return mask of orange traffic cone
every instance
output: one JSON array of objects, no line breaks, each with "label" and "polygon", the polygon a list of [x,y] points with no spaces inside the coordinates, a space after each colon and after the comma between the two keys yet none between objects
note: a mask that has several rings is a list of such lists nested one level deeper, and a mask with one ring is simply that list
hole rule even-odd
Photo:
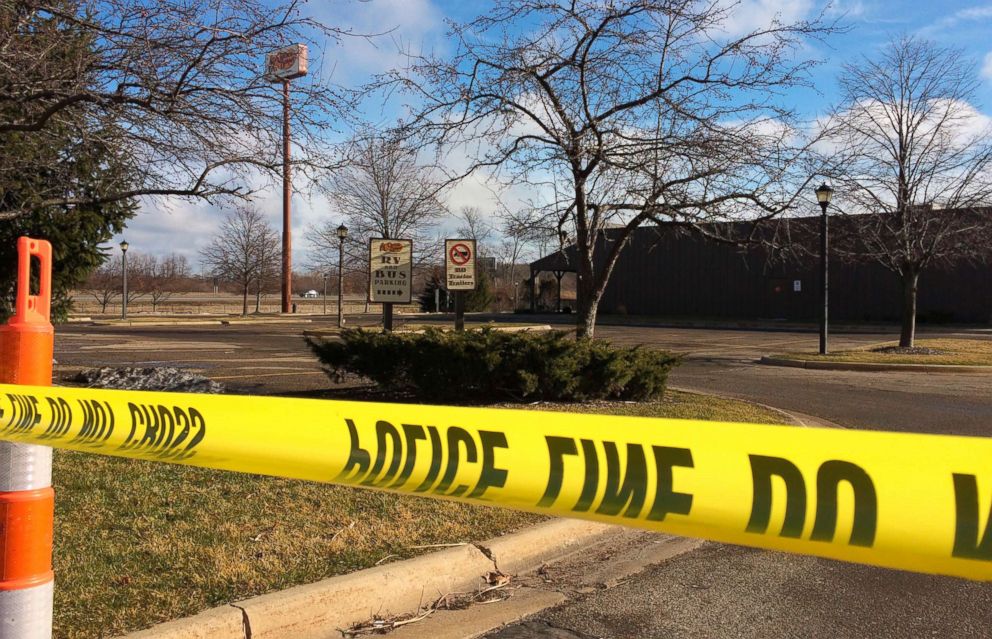
[{"label": "orange traffic cone", "polygon": [[[53,536],[54,492],[51,486],[52,449],[34,445],[0,442],[0,638],[47,639],[51,638],[53,590],[52,552]],[[51,386],[54,338],[54,330],[50,321],[52,248],[47,241],[21,237],[18,242],[18,281],[15,312],[6,325],[0,327],[0,383]],[[31,257],[37,257],[40,264],[38,296],[31,294]],[[26,426],[13,415],[5,419],[0,410],[0,429]]]}]

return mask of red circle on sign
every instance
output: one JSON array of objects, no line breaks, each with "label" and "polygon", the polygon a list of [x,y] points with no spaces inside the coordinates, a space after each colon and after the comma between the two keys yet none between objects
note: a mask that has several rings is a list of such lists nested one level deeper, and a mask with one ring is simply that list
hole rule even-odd
[{"label": "red circle on sign", "polygon": [[468,263],[471,258],[471,250],[469,246],[463,243],[457,243],[451,247],[449,254],[451,261],[455,264],[460,266]]}]

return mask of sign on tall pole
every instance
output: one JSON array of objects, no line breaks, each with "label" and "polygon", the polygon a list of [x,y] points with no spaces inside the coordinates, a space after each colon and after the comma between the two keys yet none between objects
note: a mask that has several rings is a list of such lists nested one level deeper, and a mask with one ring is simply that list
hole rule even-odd
[{"label": "sign on tall pole", "polygon": [[292,267],[291,210],[291,196],[292,190],[290,160],[290,116],[291,112],[290,97],[290,80],[306,75],[308,67],[308,50],[305,44],[297,44],[269,53],[266,58],[266,76],[271,82],[282,82],[283,104],[283,222],[282,245],[281,302],[281,311],[288,314],[291,309],[292,283]]},{"label": "sign on tall pole", "polygon": [[368,299],[371,303],[383,303],[383,326],[386,331],[392,331],[392,307],[393,303],[409,304],[412,300],[412,240],[402,239],[372,238],[370,242],[369,285]]},{"label": "sign on tall pole", "polygon": [[455,331],[464,331],[464,300],[465,291],[474,290],[477,284],[476,277],[476,241],[472,239],[446,239],[445,244],[445,260],[446,288],[455,293]]}]

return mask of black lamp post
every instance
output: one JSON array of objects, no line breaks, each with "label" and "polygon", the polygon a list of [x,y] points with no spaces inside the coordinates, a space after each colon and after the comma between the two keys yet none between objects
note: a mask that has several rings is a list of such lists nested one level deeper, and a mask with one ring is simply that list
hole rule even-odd
[{"label": "black lamp post", "polygon": [[337,229],[337,236],[339,240],[339,262],[338,285],[338,294],[337,325],[340,329],[343,325],[343,274],[344,244],[348,234],[348,228],[342,223]]},{"label": "black lamp post", "polygon": [[819,353],[823,355],[827,354],[828,346],[828,315],[829,297],[828,274],[828,258],[829,234],[827,210],[832,196],[833,190],[827,183],[823,183],[814,190],[821,209],[821,244],[820,248],[821,266],[821,288],[822,304],[820,318]]},{"label": "black lamp post", "polygon": [[126,321],[127,317],[128,288],[127,279],[128,272],[126,255],[130,244],[124,239],[119,245],[122,252],[122,310],[121,319]]}]

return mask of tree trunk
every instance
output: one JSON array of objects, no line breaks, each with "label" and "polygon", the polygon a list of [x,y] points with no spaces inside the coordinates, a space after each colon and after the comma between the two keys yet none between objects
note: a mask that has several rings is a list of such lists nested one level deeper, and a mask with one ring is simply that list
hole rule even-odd
[{"label": "tree trunk", "polygon": [[242,316],[248,316],[248,303],[249,285],[245,284],[243,287],[243,297]]},{"label": "tree trunk", "polygon": [[592,278],[577,277],[576,300],[577,313],[576,322],[576,337],[580,339],[585,338],[592,339],[594,335],[599,303],[602,296],[602,290],[597,291],[595,285],[591,283]]},{"label": "tree trunk", "polygon": [[902,275],[903,289],[903,299],[902,322],[899,347],[913,347],[915,343],[918,283],[919,273],[912,269],[906,269]]}]

